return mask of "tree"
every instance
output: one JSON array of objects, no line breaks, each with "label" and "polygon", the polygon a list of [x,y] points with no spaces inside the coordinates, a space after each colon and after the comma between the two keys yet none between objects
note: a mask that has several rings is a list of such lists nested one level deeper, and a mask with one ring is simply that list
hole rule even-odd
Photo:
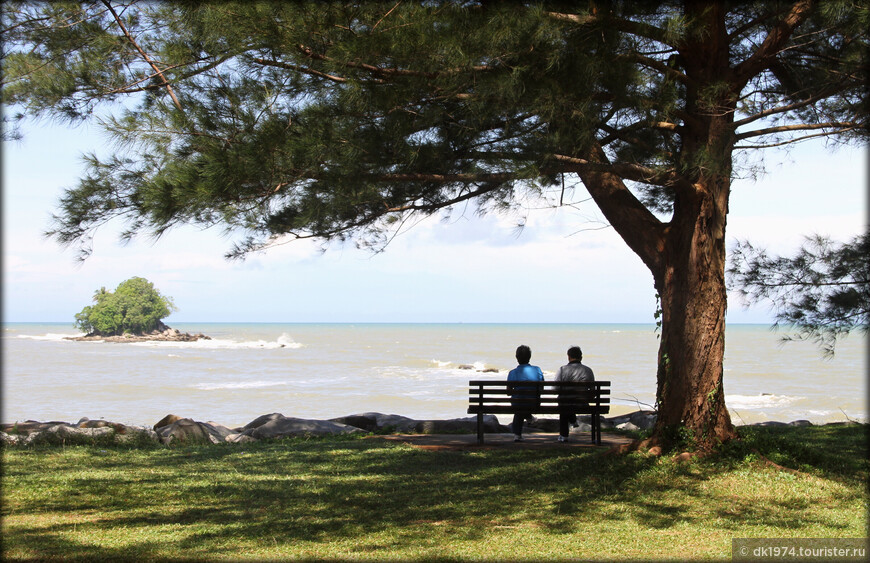
[{"label": "tree", "polygon": [[864,143],[867,137],[867,6],[851,2],[670,2],[657,4],[611,1],[572,3],[437,2],[257,3],[110,3],[4,3],[4,98],[30,114],[84,120],[104,101],[129,100],[103,121],[122,148],[110,159],[91,157],[88,175],[64,195],[49,235],[62,244],[78,244],[85,257],[93,229],[116,217],[128,221],[127,238],[143,232],[158,235],[177,224],[221,225],[244,236],[229,254],[235,257],[293,239],[348,240],[379,250],[414,217],[440,213],[520,209],[531,199],[567,206],[582,195],[575,183],[581,182],[612,227],[648,267],[661,300],[661,337],[657,365],[657,420],[654,443],[681,426],[703,448],[736,435],[724,402],[725,226],[733,177],[754,167],[753,158],[736,156],[814,136]]},{"label": "tree", "polygon": [[175,307],[171,299],[160,294],[148,280],[140,277],[133,277],[119,284],[114,293],[108,292],[102,287],[94,296],[95,305],[84,307],[82,311],[75,315],[75,326],[89,335],[104,336],[111,336],[129,333],[137,335],[145,334],[164,327],[162,319],[171,314]]},{"label": "tree", "polygon": [[870,324],[870,235],[863,234],[845,243],[837,243],[824,236],[807,237],[806,242],[793,257],[769,256],[765,249],[756,248],[747,241],[741,241],[732,252],[727,270],[729,281],[747,302],[770,301],[775,312],[775,327],[782,325],[794,331],[791,335],[783,336],[784,340],[810,340],[819,345],[826,357],[833,357],[838,339],[857,329],[866,335]]}]

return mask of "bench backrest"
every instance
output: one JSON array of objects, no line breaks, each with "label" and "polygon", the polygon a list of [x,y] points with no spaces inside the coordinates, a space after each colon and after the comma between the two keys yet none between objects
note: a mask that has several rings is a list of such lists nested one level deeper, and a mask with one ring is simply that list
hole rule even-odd
[{"label": "bench backrest", "polygon": [[469,384],[469,414],[479,413],[512,413],[520,409],[533,411],[537,413],[559,413],[561,405],[570,404],[574,412],[590,414],[596,412],[603,414],[609,413],[610,393],[610,381],[578,382],[557,382],[553,381],[535,382],[524,381],[472,380]]}]

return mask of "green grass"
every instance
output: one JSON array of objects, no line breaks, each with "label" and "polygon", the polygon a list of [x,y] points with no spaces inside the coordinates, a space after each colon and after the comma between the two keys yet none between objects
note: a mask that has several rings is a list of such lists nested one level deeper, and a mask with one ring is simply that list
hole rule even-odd
[{"label": "green grass", "polygon": [[[730,559],[732,537],[867,537],[867,425],[796,428],[745,428],[743,440],[708,458],[681,463],[638,453],[611,457],[598,450],[505,448],[433,451],[373,438],[340,438],[178,448],[99,446],[8,448],[3,451],[2,525],[3,559],[153,560],[420,559],[440,560],[593,559]],[[784,471],[765,463],[765,459],[799,472]]]}]

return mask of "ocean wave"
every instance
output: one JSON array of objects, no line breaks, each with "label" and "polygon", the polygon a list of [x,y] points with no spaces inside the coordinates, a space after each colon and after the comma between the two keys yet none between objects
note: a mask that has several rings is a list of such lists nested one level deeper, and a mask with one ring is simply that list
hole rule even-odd
[{"label": "ocean wave", "polygon": [[201,390],[214,390],[237,389],[249,389],[282,386],[287,385],[287,382],[253,381],[248,382],[238,382],[216,383],[201,383],[190,386],[193,388]]},{"label": "ocean wave", "polygon": [[239,341],[228,339],[222,339],[198,340],[189,342],[177,341],[152,341],[136,342],[130,343],[131,345],[147,347],[178,348],[209,349],[298,349],[304,347],[304,344],[296,342],[288,334],[282,334],[277,340],[273,341],[259,340]]},{"label": "ocean wave", "polygon": [[41,335],[33,335],[21,334],[17,335],[17,338],[45,341],[62,341],[71,338],[85,336],[85,333],[48,333]]},{"label": "ocean wave", "polygon": [[769,394],[760,394],[758,395],[726,395],[725,400],[727,407],[734,409],[757,409],[773,407],[783,407],[788,406],[797,401],[804,399],[803,397]]}]

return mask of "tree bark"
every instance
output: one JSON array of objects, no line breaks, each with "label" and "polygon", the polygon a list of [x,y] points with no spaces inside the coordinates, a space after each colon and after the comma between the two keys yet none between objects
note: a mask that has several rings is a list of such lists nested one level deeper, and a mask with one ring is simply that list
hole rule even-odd
[{"label": "tree bark", "polygon": [[[658,417],[653,433],[653,443],[663,443],[686,438],[702,450],[736,437],[724,399],[723,369],[725,341],[726,292],[724,274],[725,253],[724,238],[724,218],[709,190],[701,190],[689,204],[693,208],[680,214],[669,227],[661,271],[654,273],[655,284],[661,300],[662,329],[657,372],[657,401]],[[717,182],[728,183],[728,178],[719,178]]]}]

